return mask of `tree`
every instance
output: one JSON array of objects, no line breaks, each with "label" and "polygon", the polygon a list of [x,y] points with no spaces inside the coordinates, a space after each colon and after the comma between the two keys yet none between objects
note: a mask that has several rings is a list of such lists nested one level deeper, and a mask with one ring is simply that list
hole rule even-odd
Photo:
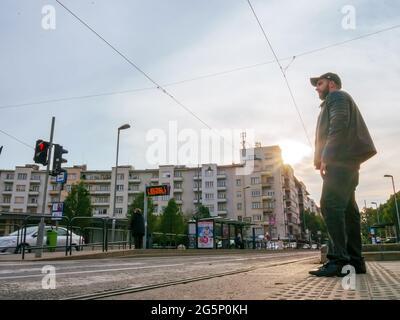
[{"label": "tree", "polygon": [[[92,210],[90,194],[85,185],[82,181],[80,183],[72,185],[71,190],[64,202],[64,215],[70,220],[75,217],[92,217]],[[91,224],[90,219],[78,219],[73,222],[73,225],[79,227],[82,235],[87,236],[88,233],[83,229],[87,227]]]},{"label": "tree", "polygon": [[[154,213],[154,204],[152,198],[148,197],[147,200],[147,225],[148,233],[150,233],[158,231],[158,218]],[[141,209],[141,210],[144,215],[144,193],[142,192],[135,196],[135,197],[133,201],[129,206],[128,208],[128,212],[127,216],[130,222],[131,216],[132,214],[134,209],[137,208]]]},{"label": "tree", "polygon": [[164,211],[160,217],[160,231],[164,233],[168,233],[181,234],[185,232],[185,222],[182,214],[177,204],[176,203],[174,198],[169,200],[167,207],[164,210]]},{"label": "tree", "polygon": [[322,232],[321,233],[321,240],[328,238],[328,235],[326,226],[324,221],[322,217],[308,210],[304,210],[302,217],[302,221],[301,222],[303,230],[305,228],[304,227],[309,230],[312,239],[317,240],[318,240],[318,231]]},{"label": "tree", "polygon": [[202,205],[199,205],[197,213],[195,215],[195,219],[210,218],[211,216],[209,210],[209,208],[201,204]]}]

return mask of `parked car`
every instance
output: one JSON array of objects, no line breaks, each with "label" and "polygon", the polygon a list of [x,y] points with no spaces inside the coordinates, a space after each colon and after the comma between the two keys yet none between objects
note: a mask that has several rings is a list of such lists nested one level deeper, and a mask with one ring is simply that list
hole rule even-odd
[{"label": "parked car", "polygon": [[[31,253],[31,247],[36,246],[37,237],[38,231],[38,226],[32,226],[26,228],[26,238],[24,243],[22,243],[23,239],[22,240],[23,235],[22,234],[23,230],[13,232],[6,236],[0,237],[0,252],[4,253],[9,252],[19,253],[24,245],[26,250]],[[66,228],[58,227],[56,231],[57,231],[57,246],[65,246],[67,242],[67,234],[69,234]],[[72,245],[78,252],[80,249],[80,245],[84,243],[83,237],[76,234],[72,232]],[[43,244],[46,245],[47,236],[46,238],[47,231],[53,229],[51,226],[45,226]],[[18,234],[19,236],[19,242],[18,239]]]}]

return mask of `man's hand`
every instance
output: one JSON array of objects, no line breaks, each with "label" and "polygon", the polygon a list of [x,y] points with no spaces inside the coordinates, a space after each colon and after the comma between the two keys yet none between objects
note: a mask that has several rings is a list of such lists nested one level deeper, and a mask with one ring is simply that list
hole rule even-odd
[{"label": "man's hand", "polygon": [[322,178],[326,175],[327,171],[327,164],[323,162],[321,162],[320,169],[320,174]]}]

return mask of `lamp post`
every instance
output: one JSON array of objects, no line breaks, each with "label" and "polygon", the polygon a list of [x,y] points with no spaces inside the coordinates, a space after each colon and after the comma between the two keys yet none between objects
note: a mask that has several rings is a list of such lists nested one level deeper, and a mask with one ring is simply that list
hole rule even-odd
[{"label": "lamp post", "polygon": [[394,195],[395,204],[397,217],[397,241],[400,242],[400,223],[399,212],[397,202],[396,192],[395,188],[394,179],[393,175],[389,175],[387,174],[383,176],[386,177],[390,177],[392,179],[392,183]]},{"label": "lamp post", "polygon": [[114,187],[113,207],[113,211],[112,216],[113,217],[112,222],[112,233],[111,238],[113,243],[114,242],[115,234],[115,227],[116,221],[115,217],[116,205],[116,198],[117,184],[118,166],[119,146],[119,141],[120,131],[122,130],[129,129],[131,125],[127,124],[124,124],[118,128],[117,143],[116,162],[115,172]]},{"label": "lamp post", "polygon": [[[379,212],[378,203],[376,202],[371,202],[371,204],[374,204],[376,208],[377,212],[377,222],[378,226],[380,223],[379,218]],[[377,232],[377,233],[379,236],[380,238],[380,232]],[[376,228],[378,229],[380,227]]]}]

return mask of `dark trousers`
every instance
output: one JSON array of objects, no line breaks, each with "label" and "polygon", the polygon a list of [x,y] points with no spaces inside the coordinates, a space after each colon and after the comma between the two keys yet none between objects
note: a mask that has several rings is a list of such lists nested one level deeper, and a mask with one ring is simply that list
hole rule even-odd
[{"label": "dark trousers", "polygon": [[335,165],[328,165],[326,174],[323,179],[323,186],[321,198],[321,209],[327,228],[330,239],[328,250],[327,258],[341,263],[358,262],[362,259],[361,250],[361,236],[360,215],[358,207],[355,200],[355,190],[359,182],[359,169],[354,167],[341,166]]},{"label": "dark trousers", "polygon": [[139,235],[141,234],[137,235],[133,235],[134,241],[135,249],[139,249],[143,248],[143,235]]}]

